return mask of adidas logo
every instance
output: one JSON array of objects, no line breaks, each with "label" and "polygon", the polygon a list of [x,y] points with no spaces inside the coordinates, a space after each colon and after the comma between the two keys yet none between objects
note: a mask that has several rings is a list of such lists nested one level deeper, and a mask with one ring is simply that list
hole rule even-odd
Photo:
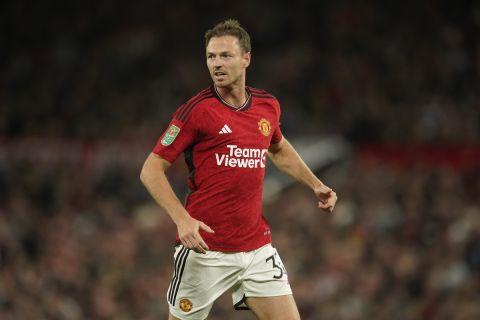
[{"label": "adidas logo", "polygon": [[232,133],[232,131],[228,126],[226,123],[221,130],[220,129],[219,134],[223,134]]}]

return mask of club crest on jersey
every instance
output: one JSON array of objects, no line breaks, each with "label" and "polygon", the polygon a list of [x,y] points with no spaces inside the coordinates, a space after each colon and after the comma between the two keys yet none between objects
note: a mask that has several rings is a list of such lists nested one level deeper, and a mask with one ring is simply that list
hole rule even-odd
[{"label": "club crest on jersey", "polygon": [[183,312],[187,312],[191,311],[191,310],[193,306],[192,302],[188,299],[184,298],[185,299],[181,299],[179,303],[180,308]]},{"label": "club crest on jersey", "polygon": [[265,136],[267,136],[270,134],[271,130],[271,126],[269,121],[264,118],[262,118],[258,123],[258,127],[260,132]]},{"label": "club crest on jersey", "polygon": [[171,144],[175,139],[180,131],[180,128],[172,124],[165,134],[161,141],[161,144],[165,146],[167,146]]}]

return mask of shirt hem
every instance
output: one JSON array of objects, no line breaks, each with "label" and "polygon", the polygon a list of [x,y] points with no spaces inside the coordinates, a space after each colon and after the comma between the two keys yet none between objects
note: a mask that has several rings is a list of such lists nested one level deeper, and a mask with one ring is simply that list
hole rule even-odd
[{"label": "shirt hem", "polygon": [[[238,247],[234,248],[228,247],[229,248],[208,244],[208,245],[210,249],[208,251],[228,252],[229,253],[246,252],[256,250],[264,246],[272,243],[272,239],[267,239],[269,240],[262,242],[258,242],[260,243],[250,246]],[[175,246],[179,245],[182,243],[178,240],[175,241]]]}]

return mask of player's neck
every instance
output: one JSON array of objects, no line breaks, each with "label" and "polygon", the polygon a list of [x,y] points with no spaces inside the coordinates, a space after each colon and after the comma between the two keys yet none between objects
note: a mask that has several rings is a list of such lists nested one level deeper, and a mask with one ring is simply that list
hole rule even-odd
[{"label": "player's neck", "polygon": [[237,107],[238,108],[244,105],[247,99],[248,99],[248,95],[245,89],[245,83],[239,85],[234,85],[230,87],[215,87],[218,94],[225,102],[233,107]]}]

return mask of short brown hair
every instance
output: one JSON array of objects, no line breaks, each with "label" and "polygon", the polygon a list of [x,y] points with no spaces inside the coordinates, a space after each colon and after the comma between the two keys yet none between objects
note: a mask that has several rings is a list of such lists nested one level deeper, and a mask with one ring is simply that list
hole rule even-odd
[{"label": "short brown hair", "polygon": [[219,37],[228,35],[236,37],[239,41],[240,46],[245,53],[251,51],[251,46],[250,37],[248,33],[243,29],[238,21],[234,19],[229,19],[215,25],[212,29],[208,30],[205,34],[205,46],[208,46],[209,41],[213,37]]}]

